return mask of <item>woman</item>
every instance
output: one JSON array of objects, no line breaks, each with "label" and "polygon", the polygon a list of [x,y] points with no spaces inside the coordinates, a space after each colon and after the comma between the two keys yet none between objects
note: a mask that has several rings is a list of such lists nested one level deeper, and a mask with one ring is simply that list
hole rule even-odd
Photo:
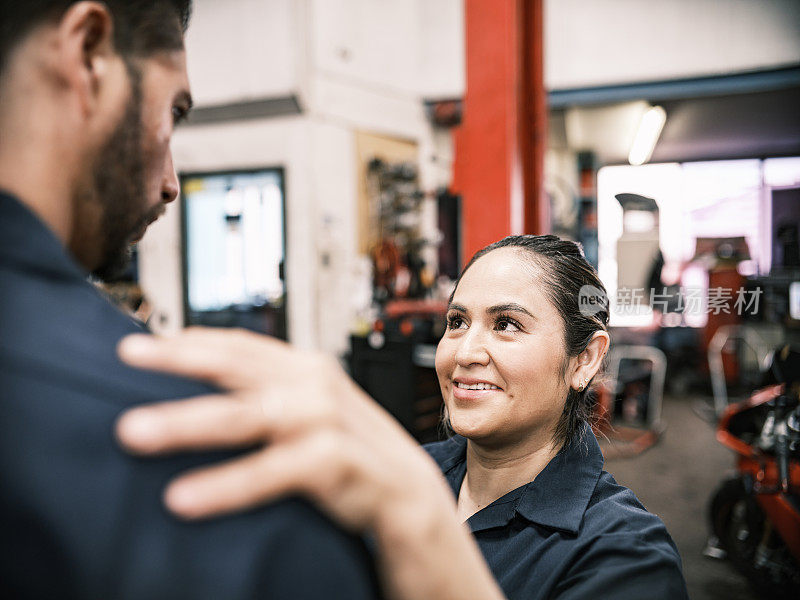
[{"label": "woman", "polygon": [[195,330],[171,339],[129,338],[120,347],[121,356],[130,364],[208,379],[232,393],[131,411],[120,420],[118,432],[126,447],[145,454],[177,449],[244,446],[269,441],[267,445],[232,462],[183,476],[169,487],[165,501],[176,514],[193,519],[240,509],[289,493],[304,493],[346,527],[374,534],[384,584],[390,597],[405,598],[674,598],[686,597],[677,551],[659,519],[645,511],[634,495],[602,470],[602,456],[586,420],[588,413],[586,391],[608,349],[607,306],[579,311],[580,292],[604,289],[575,244],[550,236],[514,236],[487,247],[472,258],[457,283],[447,314],[448,328],[437,350],[436,365],[450,426],[457,436],[427,448],[440,470],[394,421],[361,391],[329,359],[313,357],[251,334]]},{"label": "woman", "polygon": [[604,287],[575,244],[550,236],[511,236],[480,250],[465,268],[451,298],[447,315],[447,330],[437,349],[436,366],[451,428],[460,435],[427,447],[444,473],[457,498],[459,516],[468,523],[495,577],[509,597],[529,598],[597,596],[641,598],[678,598],[685,594],[677,551],[660,520],[646,512],[634,495],[602,470],[603,456],[587,423],[591,410],[587,389],[598,371],[609,344],[607,303],[580,310],[581,292]]}]

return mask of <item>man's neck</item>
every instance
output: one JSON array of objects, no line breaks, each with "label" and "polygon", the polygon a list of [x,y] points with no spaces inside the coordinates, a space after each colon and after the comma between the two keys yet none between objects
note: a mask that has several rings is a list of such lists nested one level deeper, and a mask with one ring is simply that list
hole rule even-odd
[{"label": "man's neck", "polygon": [[458,501],[458,511],[463,520],[515,489],[532,481],[559,451],[559,447],[549,439],[536,443],[529,441],[525,444],[513,447],[487,448],[470,440],[467,445],[466,454],[467,469],[460,491]]},{"label": "man's neck", "polygon": [[57,144],[57,140],[45,140],[46,132],[34,131],[25,136],[14,124],[5,120],[0,122],[0,189],[14,195],[27,207],[38,216],[65,246],[69,246],[71,233],[73,226],[73,184],[69,176],[74,170],[75,157],[59,150],[65,146]]}]

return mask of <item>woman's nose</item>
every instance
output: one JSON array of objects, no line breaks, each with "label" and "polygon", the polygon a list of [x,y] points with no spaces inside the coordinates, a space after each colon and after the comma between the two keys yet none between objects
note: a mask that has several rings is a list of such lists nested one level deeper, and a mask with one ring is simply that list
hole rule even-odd
[{"label": "woman's nose", "polygon": [[455,360],[459,366],[466,367],[475,364],[486,365],[489,361],[489,355],[487,351],[484,332],[478,329],[470,329],[461,339],[455,354]]}]

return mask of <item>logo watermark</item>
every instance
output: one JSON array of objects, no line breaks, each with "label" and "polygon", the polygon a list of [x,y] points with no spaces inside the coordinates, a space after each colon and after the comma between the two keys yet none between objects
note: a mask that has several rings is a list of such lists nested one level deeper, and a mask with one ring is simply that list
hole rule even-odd
[{"label": "logo watermark", "polygon": [[580,313],[584,316],[589,317],[594,316],[603,310],[608,310],[608,299],[604,291],[592,285],[585,285],[580,288],[578,298],[578,305]]},{"label": "logo watermark", "polygon": [[752,289],[741,288],[737,289],[717,287],[707,289],[675,287],[658,289],[632,288],[619,288],[611,301],[613,313],[621,315],[635,314],[645,307],[665,313],[707,314],[716,315],[722,314],[753,315],[758,314],[760,297],[763,292],[760,288]]}]

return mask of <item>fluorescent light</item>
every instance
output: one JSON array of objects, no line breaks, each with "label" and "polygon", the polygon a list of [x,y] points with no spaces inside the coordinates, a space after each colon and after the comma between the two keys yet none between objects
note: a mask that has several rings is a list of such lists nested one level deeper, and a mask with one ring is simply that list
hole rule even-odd
[{"label": "fluorescent light", "polygon": [[663,108],[659,106],[654,106],[645,112],[641,120],[629,154],[628,160],[631,165],[640,165],[648,161],[650,158],[666,120],[666,114]]}]

